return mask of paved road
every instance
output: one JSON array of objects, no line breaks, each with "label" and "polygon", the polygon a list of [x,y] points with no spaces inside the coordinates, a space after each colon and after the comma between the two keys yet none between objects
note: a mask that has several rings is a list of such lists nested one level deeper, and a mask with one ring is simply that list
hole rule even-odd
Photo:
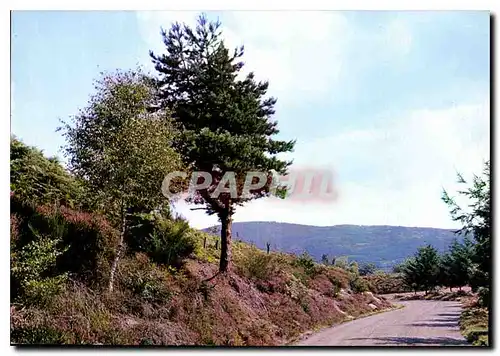
[{"label": "paved road", "polygon": [[333,327],[312,335],[308,338],[297,343],[298,346],[452,346],[469,345],[460,333],[458,323],[461,310],[460,302],[452,301],[433,301],[415,300],[416,301],[397,302],[406,306],[404,308],[359,319]]}]

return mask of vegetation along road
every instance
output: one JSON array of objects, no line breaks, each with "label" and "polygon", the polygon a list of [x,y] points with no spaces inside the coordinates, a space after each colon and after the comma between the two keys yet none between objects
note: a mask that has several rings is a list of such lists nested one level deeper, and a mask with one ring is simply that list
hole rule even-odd
[{"label": "vegetation along road", "polygon": [[415,300],[402,302],[404,308],[348,322],[322,331],[312,335],[308,338],[299,342],[297,346],[456,346],[467,345],[466,341],[460,333],[458,325],[461,307],[459,302],[451,301],[437,301]]}]

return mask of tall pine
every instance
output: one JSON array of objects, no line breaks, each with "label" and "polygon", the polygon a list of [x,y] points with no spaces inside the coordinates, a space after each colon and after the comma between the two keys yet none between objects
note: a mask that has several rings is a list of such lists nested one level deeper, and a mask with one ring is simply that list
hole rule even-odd
[{"label": "tall pine", "polygon": [[[276,154],[293,150],[295,142],[275,140],[271,137],[278,133],[277,122],[272,120],[276,98],[266,97],[269,82],[256,82],[253,72],[244,77],[240,74],[244,64],[241,60],[244,53],[243,46],[230,52],[221,38],[220,22],[211,22],[202,14],[194,28],[176,23],[167,31],[161,30],[166,52],[162,54],[150,53],[156,69],[159,73],[160,105],[171,110],[174,119],[182,133],[174,146],[182,155],[186,164],[191,170],[209,172],[213,179],[209,187],[191,195],[188,202],[202,205],[208,214],[216,214],[221,222],[221,247],[220,272],[228,271],[231,266],[231,222],[236,207],[250,200],[268,196],[272,187],[271,170],[284,175],[291,162],[278,159]],[[266,183],[263,188],[250,191],[250,195],[242,197],[241,192],[246,173],[254,171],[264,172],[267,178],[262,178]],[[217,196],[213,194],[221,180],[224,184],[237,182],[239,196],[226,192]],[[235,172],[235,180],[225,176],[226,172]]]}]

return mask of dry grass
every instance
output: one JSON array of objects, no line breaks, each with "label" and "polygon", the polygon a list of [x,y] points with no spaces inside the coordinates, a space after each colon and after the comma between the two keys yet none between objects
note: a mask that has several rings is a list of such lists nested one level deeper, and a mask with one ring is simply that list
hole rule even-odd
[{"label": "dry grass", "polygon": [[312,269],[305,270],[294,262],[295,256],[275,253],[268,254],[244,243],[236,243],[234,250],[234,271],[224,275],[217,275],[217,261],[211,262],[218,252],[213,248],[208,248],[187,260],[182,268],[174,269],[154,264],[144,255],[127,256],[121,261],[115,291],[111,294],[96,292],[81,284],[69,284],[63,293],[56,298],[49,309],[13,309],[11,323],[12,343],[47,343],[137,345],[211,345],[256,346],[281,345],[307,331],[341,322],[349,318],[372,312],[368,304],[375,304],[379,310],[391,307],[390,303],[382,299],[374,299],[372,293],[354,293],[349,289],[350,275],[342,269],[317,265]]}]

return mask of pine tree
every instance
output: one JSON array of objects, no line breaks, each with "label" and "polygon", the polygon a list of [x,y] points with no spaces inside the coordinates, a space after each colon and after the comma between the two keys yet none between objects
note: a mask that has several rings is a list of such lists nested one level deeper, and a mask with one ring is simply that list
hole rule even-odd
[{"label": "pine tree", "polygon": [[[166,53],[159,55],[150,53],[156,69],[159,73],[160,105],[171,110],[175,120],[182,132],[175,146],[184,158],[184,163],[194,171],[210,172],[213,181],[210,186],[191,195],[187,202],[202,204],[209,215],[216,214],[221,222],[221,243],[220,272],[229,271],[231,265],[231,232],[232,218],[236,207],[250,200],[268,196],[272,189],[271,170],[284,175],[291,162],[277,159],[276,154],[292,150],[295,142],[274,140],[270,138],[278,133],[277,122],[271,120],[276,101],[273,97],[265,98],[269,82],[256,82],[253,72],[241,79],[243,47],[238,48],[231,54],[224,44],[221,35],[220,22],[209,22],[203,14],[194,29],[188,26],[177,23],[173,24],[168,32],[161,30]],[[241,188],[248,172],[264,172],[267,176],[267,181],[262,189],[252,191],[246,196],[241,196]],[[227,183],[233,181],[229,172],[234,172],[238,190],[237,196],[226,192],[217,195],[213,194],[220,182]]]},{"label": "pine tree", "polygon": [[[472,264],[471,268],[473,272],[470,277],[470,285],[474,291],[479,287],[489,288],[491,280],[491,206],[490,179],[490,163],[488,160],[485,164],[482,176],[474,175],[472,185],[465,190],[459,191],[459,194],[465,197],[469,200],[468,209],[464,209],[457,204],[456,200],[443,190],[442,200],[450,207],[450,213],[454,221],[458,221],[462,223],[462,229],[456,232],[465,236],[472,235],[475,242],[471,259]],[[465,185],[469,183],[458,173],[458,183]]]},{"label": "pine tree", "polygon": [[422,288],[427,293],[438,285],[439,281],[439,275],[440,271],[439,266],[440,259],[437,250],[430,245],[428,245],[418,249],[418,250],[413,258],[407,260],[402,267],[403,276],[405,283],[415,291]]}]

